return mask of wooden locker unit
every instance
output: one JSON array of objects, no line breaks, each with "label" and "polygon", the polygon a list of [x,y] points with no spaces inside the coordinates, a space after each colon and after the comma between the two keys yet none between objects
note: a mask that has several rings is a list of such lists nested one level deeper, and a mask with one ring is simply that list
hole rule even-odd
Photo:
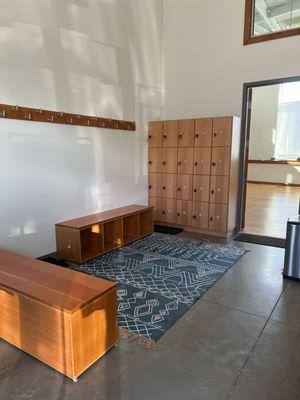
[{"label": "wooden locker unit", "polygon": [[211,171],[211,162],[212,152],[211,147],[198,147],[194,149],[194,174],[205,175],[210,175]]},{"label": "wooden locker unit", "polygon": [[193,207],[193,202],[191,201],[177,200],[177,224],[185,226],[190,226],[192,225]]},{"label": "wooden locker unit", "polygon": [[173,147],[177,148],[178,134],[179,124],[177,120],[173,120],[175,121],[164,121],[163,123],[162,146],[165,147]]},{"label": "wooden locker unit", "polygon": [[194,160],[193,162],[194,156],[194,148],[178,148],[178,174],[193,174],[193,166]]},{"label": "wooden locker unit", "polygon": [[230,174],[231,154],[231,148],[229,147],[213,147],[212,150],[212,159],[211,164],[212,166],[211,171],[211,175],[226,175],[226,176]]},{"label": "wooden locker unit", "polygon": [[192,226],[197,228],[204,229],[208,229],[209,225],[209,205],[208,203],[200,202],[194,202],[193,205],[193,215]]},{"label": "wooden locker unit", "polygon": [[194,147],[195,135],[195,121],[193,120],[180,120],[179,122],[178,131],[179,129],[178,138],[178,147]]},{"label": "wooden locker unit", "polygon": [[193,175],[186,175],[180,174],[178,175],[177,184],[177,199],[182,200],[193,200]]},{"label": "wooden locker unit", "polygon": [[[166,173],[177,173],[177,148],[163,148],[162,150],[161,163],[161,172]],[[161,149],[154,149],[158,152],[158,154]]]},{"label": "wooden locker unit", "polygon": [[226,232],[227,228],[227,217],[228,209],[227,205],[223,204],[210,203],[209,216],[209,228],[214,231]]},{"label": "wooden locker unit", "polygon": [[210,202],[212,203],[227,204],[228,202],[229,179],[229,177],[227,176],[211,176],[210,182]]},{"label": "wooden locker unit", "polygon": [[[159,224],[182,227],[186,230],[225,237],[234,233],[236,229],[237,213],[238,181],[240,165],[240,120],[236,117],[211,117],[207,118],[198,118],[193,120],[163,121],[161,125],[148,127],[150,133],[162,126],[162,145],[158,139],[154,142],[158,147],[153,147],[153,137],[149,138],[152,142],[149,147],[149,158],[152,162],[149,166],[149,203],[155,208],[155,219]],[[161,173],[161,182],[160,177],[152,175],[155,172]],[[162,186],[158,188],[160,181]]]},{"label": "wooden locker unit", "polygon": [[[176,198],[177,184],[177,174],[163,174],[161,175],[162,179],[160,183],[161,185],[160,191],[158,196],[160,196],[163,198],[169,198],[174,199]],[[150,195],[150,190],[149,193]]]},{"label": "wooden locker unit", "polygon": [[163,123],[160,121],[154,121],[149,123],[148,136],[148,141],[149,147],[162,147],[162,137]]},{"label": "wooden locker unit", "polygon": [[233,125],[233,121],[232,117],[219,117],[213,119],[213,137],[212,146],[220,146],[222,147],[231,146],[232,129]]},{"label": "wooden locker unit", "polygon": [[213,118],[201,118],[195,120],[195,147],[211,147],[212,145],[213,122]]},{"label": "wooden locker unit", "polygon": [[163,178],[163,174],[159,173],[149,173],[148,185],[149,191],[149,196],[152,197],[162,197],[162,190]]},{"label": "wooden locker unit", "polygon": [[210,176],[206,175],[194,175],[193,180],[194,180],[193,185],[193,201],[196,202],[204,202],[208,203],[210,198]]},{"label": "wooden locker unit", "polygon": [[161,148],[149,148],[148,164],[149,166],[149,173],[158,173],[162,172],[162,165],[163,153],[163,149]]}]

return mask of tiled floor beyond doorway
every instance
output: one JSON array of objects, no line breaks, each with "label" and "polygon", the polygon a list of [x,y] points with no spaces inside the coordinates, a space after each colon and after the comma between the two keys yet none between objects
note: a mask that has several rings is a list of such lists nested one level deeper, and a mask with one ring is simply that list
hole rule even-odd
[{"label": "tiled floor beyond doorway", "polygon": [[[154,350],[147,350],[129,341],[121,340],[120,344],[79,378],[78,383],[74,383],[48,367],[4,342],[0,342],[0,399],[11,400],[142,400],[197,400],[267,400],[299,400],[300,386],[300,317],[298,305],[300,301],[300,284],[284,281],[281,274],[284,253],[281,249],[236,242],[232,244],[250,251],[235,264],[159,341]],[[197,239],[201,236],[182,232],[181,236]]]},{"label": "tiled floor beyond doorway", "polygon": [[286,232],[286,223],[288,218],[298,212],[300,193],[300,187],[283,186],[267,184],[263,184],[247,183],[247,190],[246,215],[244,232],[260,235],[285,238]]}]

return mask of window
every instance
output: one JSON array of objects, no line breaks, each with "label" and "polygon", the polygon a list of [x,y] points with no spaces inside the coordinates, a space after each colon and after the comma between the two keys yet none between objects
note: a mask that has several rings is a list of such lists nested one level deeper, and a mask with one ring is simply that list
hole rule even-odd
[{"label": "window", "polygon": [[300,0],[246,0],[245,23],[244,44],[249,44],[296,35],[300,35]]},{"label": "window", "polygon": [[300,82],[296,82],[290,83],[281,84],[279,92],[278,113],[277,131],[276,136],[274,158],[281,160],[297,160],[300,156]]}]

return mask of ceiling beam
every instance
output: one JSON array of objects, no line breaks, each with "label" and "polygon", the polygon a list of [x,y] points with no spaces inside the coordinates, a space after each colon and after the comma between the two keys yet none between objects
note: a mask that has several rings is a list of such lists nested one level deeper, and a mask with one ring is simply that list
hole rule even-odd
[{"label": "ceiling beam", "polygon": [[272,31],[276,31],[281,30],[281,28],[277,21],[276,21],[274,17],[270,16],[270,13],[267,11],[269,10],[264,0],[255,0],[255,9],[261,16],[263,20],[269,27]]}]

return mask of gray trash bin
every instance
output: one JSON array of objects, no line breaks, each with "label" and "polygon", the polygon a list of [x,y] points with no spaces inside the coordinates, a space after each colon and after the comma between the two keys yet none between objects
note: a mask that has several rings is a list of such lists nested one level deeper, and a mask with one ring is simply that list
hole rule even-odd
[{"label": "gray trash bin", "polygon": [[287,223],[286,245],[284,266],[283,277],[288,278],[296,280],[300,280],[300,215],[296,215],[289,219]]}]

